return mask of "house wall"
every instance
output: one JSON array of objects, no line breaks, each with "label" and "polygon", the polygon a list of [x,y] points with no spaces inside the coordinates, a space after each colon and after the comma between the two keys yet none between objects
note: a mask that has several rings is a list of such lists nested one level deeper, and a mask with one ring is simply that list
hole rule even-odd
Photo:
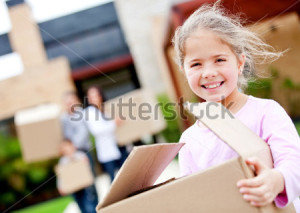
[{"label": "house wall", "polygon": [[160,1],[162,0],[146,0],[148,1],[132,0],[124,1],[120,0],[116,0],[115,5],[119,18],[120,23],[123,30],[131,53],[134,59],[135,65],[139,80],[143,88],[144,87],[150,89],[157,93],[166,92],[166,87],[164,84],[163,77],[155,54],[157,53],[155,44],[154,44],[152,36],[153,28],[153,18],[160,15],[167,16],[171,2],[168,0]]}]

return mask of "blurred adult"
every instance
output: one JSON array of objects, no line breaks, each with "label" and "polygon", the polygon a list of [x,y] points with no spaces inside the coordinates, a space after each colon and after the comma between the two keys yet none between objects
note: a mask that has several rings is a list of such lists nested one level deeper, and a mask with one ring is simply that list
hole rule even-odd
[{"label": "blurred adult", "polygon": [[91,143],[88,129],[85,123],[82,105],[79,100],[78,95],[74,92],[67,92],[64,96],[64,101],[65,105],[66,113],[63,114],[61,118],[63,129],[63,133],[65,138],[69,138],[72,142],[72,143],[76,148],[76,149],[81,151],[86,152],[91,156],[89,152],[92,146],[92,143]]},{"label": "blurred adult", "polygon": [[[64,138],[68,138],[71,142],[77,151],[81,151],[85,153],[88,157],[93,174],[95,177],[95,174],[93,158],[90,151],[92,150],[92,144],[90,140],[89,133],[84,117],[82,105],[79,100],[78,95],[74,92],[69,92],[64,95],[64,100],[66,111],[66,113],[62,115],[61,120],[63,131]],[[95,212],[95,206],[98,202],[98,198],[96,189],[94,184],[92,186],[74,193],[73,195],[80,208],[82,212]],[[88,211],[85,209],[93,209],[93,211]],[[86,195],[88,197],[86,200]]]},{"label": "blurred adult", "polygon": [[88,89],[87,94],[89,105],[85,110],[85,115],[86,121],[89,131],[93,134],[95,138],[97,157],[102,166],[103,170],[109,174],[111,181],[113,181],[115,175],[115,171],[118,167],[119,169],[118,162],[123,157],[117,145],[115,134],[116,126],[121,124],[121,119],[110,120],[106,119],[103,112],[103,96],[101,90],[95,86],[93,86]]}]

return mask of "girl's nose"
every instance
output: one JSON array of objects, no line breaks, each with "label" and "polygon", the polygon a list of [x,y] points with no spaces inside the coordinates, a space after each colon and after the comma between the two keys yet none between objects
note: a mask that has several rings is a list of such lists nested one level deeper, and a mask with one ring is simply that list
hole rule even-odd
[{"label": "girl's nose", "polygon": [[206,78],[208,79],[213,78],[217,76],[217,72],[215,71],[216,70],[210,67],[205,67],[203,70],[202,74],[202,78]]}]

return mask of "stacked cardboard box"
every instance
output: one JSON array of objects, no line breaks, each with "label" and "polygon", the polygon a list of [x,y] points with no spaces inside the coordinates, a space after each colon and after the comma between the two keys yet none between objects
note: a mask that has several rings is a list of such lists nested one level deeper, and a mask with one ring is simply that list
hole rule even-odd
[{"label": "stacked cardboard box", "polygon": [[15,116],[15,123],[16,127],[22,150],[23,158],[26,162],[32,162],[50,159],[54,158],[59,156],[59,147],[62,140],[62,135],[60,122],[59,118],[60,114],[60,106],[53,104],[48,104],[22,110],[17,112]]}]

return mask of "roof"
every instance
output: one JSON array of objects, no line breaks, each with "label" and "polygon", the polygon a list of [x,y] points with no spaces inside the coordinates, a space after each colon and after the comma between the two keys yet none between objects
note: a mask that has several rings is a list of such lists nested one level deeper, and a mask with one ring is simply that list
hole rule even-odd
[{"label": "roof", "polygon": [[72,70],[76,72],[79,68],[83,68],[92,64],[103,62],[127,55],[129,54],[129,50],[124,38],[120,25],[118,21],[117,15],[113,2],[102,5],[65,16],[54,19],[38,24],[45,47],[49,59],[55,58],[62,55],[66,56],[69,60]]}]

